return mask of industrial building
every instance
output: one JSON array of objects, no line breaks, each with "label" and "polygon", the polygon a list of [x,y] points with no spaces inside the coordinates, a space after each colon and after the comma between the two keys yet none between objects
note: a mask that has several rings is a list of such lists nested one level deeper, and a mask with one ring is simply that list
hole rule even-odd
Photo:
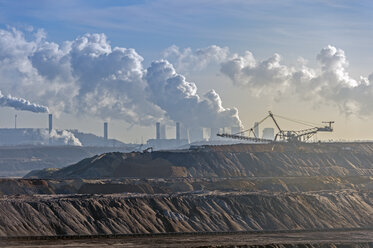
[{"label": "industrial building", "polygon": [[264,127],[263,132],[262,138],[265,139],[274,140],[274,128],[265,128]]},{"label": "industrial building", "polygon": [[59,130],[53,129],[53,115],[48,113],[48,128],[17,128],[17,115],[15,115],[15,123],[14,128],[0,128],[0,145],[3,146],[28,145],[73,145],[86,146],[109,147],[118,147],[125,146],[126,144],[117,140],[108,138],[108,124],[106,121],[104,124],[104,133],[103,138],[93,134],[80,132],[77,130]]},{"label": "industrial building", "polygon": [[[109,122],[103,122],[103,135],[99,136],[89,133],[84,133],[75,129],[69,130],[58,130],[53,128],[53,114],[48,114],[47,122],[48,126],[47,128],[17,128],[17,115],[15,115],[15,120],[14,128],[0,128],[0,145],[4,146],[25,145],[72,145],[98,147],[125,147],[127,144],[117,140],[109,138]],[[164,149],[186,148],[190,144],[195,144],[199,143],[208,144],[218,144],[223,140],[216,135],[219,133],[229,132],[233,133],[240,132],[240,127],[220,128],[212,128],[210,129],[198,127],[188,129],[179,122],[176,122],[174,127],[168,127],[175,130],[175,136],[171,135],[167,135],[167,125],[159,122],[156,122],[155,139],[149,139],[146,145],[157,150]]]},{"label": "industrial building", "polygon": [[154,139],[149,139],[147,142],[147,146],[152,148],[156,150],[171,149],[173,149],[189,144],[189,140],[185,137],[185,130],[179,122],[176,123],[176,128],[175,139],[167,139],[166,130],[166,125],[162,125],[159,121],[156,124],[155,136],[157,137]]},{"label": "industrial building", "polygon": [[203,141],[205,140],[204,135],[203,128],[199,127],[194,127],[196,128],[190,128],[189,131],[189,139],[190,143],[196,142]]},{"label": "industrial building", "polygon": [[211,128],[210,130],[210,134],[209,141],[219,140],[221,138],[216,135],[219,133],[221,133],[220,128]]}]

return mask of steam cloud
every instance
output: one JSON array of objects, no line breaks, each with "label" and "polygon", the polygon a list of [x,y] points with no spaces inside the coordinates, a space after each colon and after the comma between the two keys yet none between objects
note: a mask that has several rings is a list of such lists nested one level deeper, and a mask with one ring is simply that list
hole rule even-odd
[{"label": "steam cloud", "polygon": [[[259,97],[263,95],[270,94],[278,99],[282,97],[294,96],[314,102],[330,102],[336,104],[343,113],[365,115],[373,113],[373,86],[373,74],[368,77],[352,78],[347,71],[348,62],[343,50],[330,46],[324,47],[316,57],[320,67],[312,68],[301,62],[296,68],[282,64],[281,55],[275,54],[267,59],[261,61],[255,58],[251,52],[247,51],[242,55],[231,53],[228,48],[215,45],[195,50],[189,48],[183,49],[173,46],[164,51],[164,55],[171,63],[166,60],[155,61],[146,69],[143,64],[143,59],[135,50],[121,47],[112,47],[104,34],[86,34],[73,40],[59,44],[47,41],[45,33],[41,30],[30,34],[34,38],[26,39],[24,33],[16,29],[0,30],[0,89],[18,96],[27,96],[32,100],[49,107],[54,114],[62,112],[78,115],[88,115],[106,119],[114,119],[123,120],[130,124],[151,125],[156,121],[165,120],[181,121],[186,127],[221,127],[241,125],[237,109],[224,107],[221,98],[217,92],[211,90],[204,94],[200,94],[195,83],[189,81],[176,71],[186,72],[193,70],[200,70],[212,64],[220,65],[220,72],[232,81],[234,85],[244,88],[254,96]],[[45,107],[31,103],[26,100],[0,95],[0,104],[26,110],[41,112],[48,111]]]},{"label": "steam cloud", "polygon": [[50,143],[56,145],[65,145],[82,146],[82,144],[79,139],[74,136],[74,134],[66,130],[58,131],[53,129],[49,134],[49,130],[42,130],[42,134],[41,134],[45,143],[46,144]]},{"label": "steam cloud", "polygon": [[220,97],[214,90],[211,90],[201,97],[197,93],[197,88],[195,84],[191,82],[187,82],[184,76],[176,73],[172,65],[168,62],[164,60],[153,62],[147,71],[146,78],[151,94],[151,100],[167,112],[166,114],[170,119],[183,122],[188,127],[214,127],[237,126],[241,126],[241,122],[238,116],[238,112],[236,108],[231,109],[223,107]]},{"label": "steam cloud", "polygon": [[1,91],[0,92],[0,106],[9,107],[16,108],[14,109],[20,110],[29,111],[37,113],[46,113],[48,112],[48,108],[44,106],[39,105],[29,102],[29,101],[22,98],[17,98],[10,95],[6,96],[3,95]]},{"label": "steam cloud", "polygon": [[[176,73],[172,65],[165,61],[154,62],[147,70],[143,65],[143,58],[133,49],[118,47],[112,47],[104,34],[86,34],[72,41],[66,41],[60,45],[46,40],[44,31],[39,31],[31,34],[35,37],[30,40],[26,39],[24,33],[15,29],[10,30],[0,30],[0,75],[3,79],[0,83],[0,88],[7,92],[19,95],[27,95],[41,103],[50,107],[51,111],[56,114],[63,112],[74,114],[78,116],[83,115],[95,116],[104,119],[116,119],[123,120],[130,124],[151,125],[160,120],[173,120],[182,122],[185,126],[212,127],[236,126],[241,124],[238,116],[237,109],[224,108],[219,95],[212,90],[202,96],[198,95],[196,84],[188,82],[182,75]],[[199,52],[197,56],[206,56],[206,62],[201,61],[201,66],[211,62],[211,56],[216,56],[219,60],[226,55],[215,55],[226,50],[215,46]]]},{"label": "steam cloud", "polygon": [[186,48],[182,50],[178,46],[173,45],[165,50],[163,53],[163,56],[165,59],[172,60],[176,67],[178,71],[182,71],[183,73],[187,73],[194,70],[201,70],[208,65],[212,63],[217,63],[226,60],[229,54],[229,47],[221,47],[214,45],[204,48],[198,49],[194,51],[190,48]]},{"label": "steam cloud", "polygon": [[[207,62],[202,65],[206,66],[210,63],[216,63],[220,65],[220,72],[231,80],[236,86],[245,88],[252,95],[256,97],[260,97],[264,95],[270,95],[279,100],[283,97],[295,96],[302,100],[312,101],[315,103],[331,103],[337,105],[341,111],[347,115],[369,115],[373,114],[373,85],[373,73],[366,77],[361,76],[359,79],[352,78],[347,71],[348,61],[344,51],[333,46],[329,45],[320,51],[316,58],[319,64],[319,68],[311,68],[301,61],[297,67],[291,67],[281,64],[281,55],[275,54],[266,60],[258,61],[250,51],[246,51],[243,55],[231,54],[227,51],[226,56],[220,56],[222,49],[215,48],[211,53],[206,53],[199,58]],[[170,57],[171,61],[177,64],[181,67],[198,60],[198,50],[194,52],[190,48],[184,49],[184,52],[177,52],[180,50],[173,46],[166,50],[165,54]],[[168,55],[172,52],[173,58]]]}]

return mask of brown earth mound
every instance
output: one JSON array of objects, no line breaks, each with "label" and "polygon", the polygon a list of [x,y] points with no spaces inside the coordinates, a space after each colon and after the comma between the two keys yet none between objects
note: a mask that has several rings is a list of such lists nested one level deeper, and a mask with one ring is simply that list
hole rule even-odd
[{"label": "brown earth mound", "polygon": [[11,146],[7,147],[0,147],[0,177],[21,177],[33,170],[38,170],[51,167],[56,168],[64,167],[73,163],[76,163],[85,158],[111,151],[119,151],[124,152],[133,150],[136,146],[120,147],[90,147],[68,146]]},{"label": "brown earth mound", "polygon": [[199,177],[273,177],[296,176],[373,176],[373,143],[333,143],[327,144],[317,143],[315,144],[265,144],[214,146],[209,146],[194,150],[166,151],[160,151],[149,153],[109,153],[82,160],[78,163],[50,173],[43,171],[31,173],[24,178],[53,178],[57,179],[78,178],[88,178],[92,179],[103,178],[138,177],[142,178]]},{"label": "brown earth mound", "polygon": [[147,195],[121,196],[117,195],[97,196],[61,196],[5,197],[0,198],[0,236],[55,235],[105,234],[185,232],[245,231],[250,230],[294,230],[317,229],[354,228],[373,228],[373,192],[352,192],[284,194],[231,193],[160,195]]},{"label": "brown earth mound", "polygon": [[212,191],[261,192],[297,192],[347,190],[361,190],[366,191],[373,190],[373,177],[363,176],[335,177],[325,176],[327,177],[287,177],[275,178],[271,177],[261,178],[178,178],[144,179],[132,178],[110,179],[70,179],[66,180],[58,179],[0,179],[0,195],[17,195],[52,194],[102,194],[125,193],[144,193],[148,194],[159,193],[170,193],[201,191]]}]

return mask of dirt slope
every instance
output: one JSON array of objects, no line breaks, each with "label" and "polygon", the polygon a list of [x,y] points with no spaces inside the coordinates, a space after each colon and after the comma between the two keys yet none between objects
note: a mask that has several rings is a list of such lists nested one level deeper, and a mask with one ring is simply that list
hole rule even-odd
[{"label": "dirt slope", "polygon": [[295,176],[373,176],[373,143],[332,143],[330,144],[304,144],[300,145],[284,144],[212,146],[194,150],[172,151],[160,151],[149,153],[108,153],[83,160],[78,163],[50,173],[40,172],[33,172],[25,177],[28,178],[101,178],[136,177],[144,178],[155,177],[161,178],[180,177],[272,177]]},{"label": "dirt slope", "polygon": [[69,179],[65,180],[59,179],[0,179],[0,195],[23,195],[46,194],[104,194],[127,193],[145,193],[149,194],[160,193],[167,193],[167,194],[184,192],[207,191],[253,192],[300,192],[319,191],[361,190],[366,191],[373,190],[373,177],[365,176],[333,177],[326,176],[322,177],[287,177],[275,178],[271,177],[259,178],[177,178],[144,179],[132,178],[110,179]]},{"label": "dirt slope", "polygon": [[48,168],[60,168],[78,162],[83,159],[89,157],[106,152],[115,151],[130,151],[134,148],[130,146],[126,147],[90,147],[68,146],[11,146],[7,147],[0,147],[0,177],[21,177],[33,170]]},{"label": "dirt slope", "polygon": [[351,192],[286,194],[228,193],[188,194],[166,195],[148,195],[122,196],[118,195],[96,196],[64,196],[4,197],[0,198],[0,236],[45,235],[57,235],[135,233],[186,232],[263,230],[295,230],[321,228],[373,227],[373,192]]}]

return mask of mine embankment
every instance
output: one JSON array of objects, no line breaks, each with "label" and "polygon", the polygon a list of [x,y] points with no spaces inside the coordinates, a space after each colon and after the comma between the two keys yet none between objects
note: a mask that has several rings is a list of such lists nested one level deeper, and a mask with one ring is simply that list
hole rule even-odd
[{"label": "mine embankment", "polygon": [[130,153],[121,153],[117,152],[104,154],[85,159],[77,163],[58,170],[47,170],[30,172],[25,178],[47,178],[60,179],[83,178],[88,179],[130,177],[145,178],[155,177],[159,178],[192,177],[196,178],[209,177],[278,177],[301,176],[373,176],[373,143],[362,143],[298,144],[277,144],[209,146],[194,150],[162,151],[147,153],[134,152]]},{"label": "mine embankment", "polygon": [[0,237],[19,236],[100,235],[123,234],[141,234],[185,232],[190,233],[256,231],[283,231],[330,230],[354,228],[358,230],[372,230],[373,223],[373,143],[355,143],[279,144],[266,144],[218,146],[208,146],[190,150],[121,153],[114,152],[97,155],[61,169],[49,169],[31,172],[23,179],[0,179]]},{"label": "mine embankment", "polygon": [[0,200],[0,236],[59,235],[83,235],[106,234],[188,232],[243,231],[256,230],[295,230],[349,228],[373,228],[373,192],[342,191],[330,193],[321,192],[317,193],[220,193],[157,195],[124,195],[88,196],[84,195],[66,196],[3,196]]},{"label": "mine embankment", "polygon": [[168,194],[184,192],[209,191],[252,192],[280,192],[285,193],[296,192],[353,190],[366,191],[373,190],[373,177],[367,176],[352,176],[342,177],[320,176],[318,177],[281,177],[221,178],[155,178],[151,179],[143,178],[92,179],[0,179],[0,195],[23,195],[46,194],[108,194],[123,193]]},{"label": "mine embankment", "polygon": [[132,147],[90,147],[68,146],[33,146],[0,146],[0,177],[21,177],[33,170],[38,170],[46,168],[60,168],[78,162],[83,159],[89,157],[99,154],[112,151],[128,151]]}]

